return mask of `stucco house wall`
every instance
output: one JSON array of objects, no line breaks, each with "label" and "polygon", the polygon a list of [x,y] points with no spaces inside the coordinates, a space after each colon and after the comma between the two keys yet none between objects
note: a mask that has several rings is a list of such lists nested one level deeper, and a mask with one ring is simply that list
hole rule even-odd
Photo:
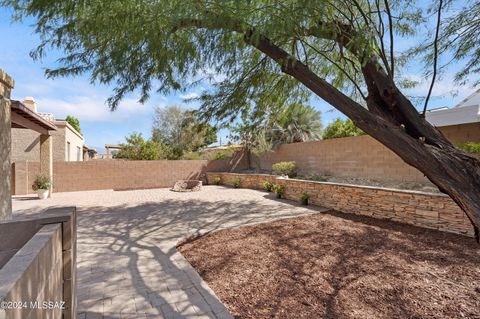
[{"label": "stucco house wall", "polygon": [[[68,150],[68,143],[70,143],[70,161],[77,161],[77,147],[80,147],[80,152],[79,161],[83,160],[83,150],[84,138],[69,124],[65,121],[55,121],[55,125],[57,126],[57,131],[51,131],[53,148],[53,161],[69,161],[67,150]],[[12,155],[11,159],[12,163],[22,161],[29,161],[38,162],[40,155],[40,134],[31,130],[14,128],[12,130]]]}]

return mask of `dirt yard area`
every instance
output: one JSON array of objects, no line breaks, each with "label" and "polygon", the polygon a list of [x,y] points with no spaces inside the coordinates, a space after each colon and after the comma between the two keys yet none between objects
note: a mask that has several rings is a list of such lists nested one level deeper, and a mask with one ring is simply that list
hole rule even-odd
[{"label": "dirt yard area", "polygon": [[286,219],[258,225],[218,231],[183,244],[177,247],[196,269],[236,318],[480,318],[480,245],[476,244],[474,239],[371,218],[330,211],[301,217]]}]

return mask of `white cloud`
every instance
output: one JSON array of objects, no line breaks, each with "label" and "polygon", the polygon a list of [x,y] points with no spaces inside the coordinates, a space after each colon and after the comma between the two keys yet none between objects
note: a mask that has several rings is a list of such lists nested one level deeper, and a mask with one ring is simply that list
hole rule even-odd
[{"label": "white cloud", "polygon": [[[474,89],[468,86],[460,86],[456,84],[451,76],[445,76],[439,80],[435,82],[432,92],[432,98],[438,98],[445,99],[449,100],[453,98],[459,101],[465,98],[469,95],[474,92]],[[421,97],[425,97],[428,92],[430,84],[430,79],[426,80],[422,77],[415,74],[411,74],[406,76],[410,80],[416,81],[419,83],[416,87],[409,89],[403,90],[409,95]],[[447,106],[453,106],[452,104]]]},{"label": "white cloud", "polygon": [[186,94],[180,95],[179,96],[180,98],[184,100],[188,100],[198,98],[199,96],[199,94],[195,92],[191,92]]},{"label": "white cloud", "polygon": [[53,113],[56,118],[64,118],[68,115],[73,115],[81,120],[105,122],[116,122],[137,116],[141,116],[152,111],[152,106],[149,104],[140,104],[135,99],[129,98],[122,101],[115,111],[111,111],[105,103],[107,97],[101,96],[86,96],[81,95],[65,98],[37,98],[37,107],[39,112],[44,112]]}]

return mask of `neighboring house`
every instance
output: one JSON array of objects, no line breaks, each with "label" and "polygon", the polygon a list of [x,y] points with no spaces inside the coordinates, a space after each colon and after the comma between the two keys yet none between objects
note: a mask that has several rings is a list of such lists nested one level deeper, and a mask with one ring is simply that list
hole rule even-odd
[{"label": "neighboring house", "polygon": [[[52,141],[53,161],[84,161],[84,137],[78,132],[68,123],[64,120],[55,119],[52,114],[37,112],[37,107],[33,98],[27,97],[22,103],[26,106],[40,115],[45,119],[50,121],[57,126],[57,131],[52,132]],[[38,162],[39,156],[39,146],[40,134],[32,130],[18,129],[12,128],[12,150],[11,157],[12,163],[20,161],[31,161]]]},{"label": "neighboring house", "polygon": [[427,121],[439,128],[442,132],[452,143],[457,144],[465,142],[480,142],[480,90],[478,90],[452,108],[445,107],[429,110],[426,114]]}]

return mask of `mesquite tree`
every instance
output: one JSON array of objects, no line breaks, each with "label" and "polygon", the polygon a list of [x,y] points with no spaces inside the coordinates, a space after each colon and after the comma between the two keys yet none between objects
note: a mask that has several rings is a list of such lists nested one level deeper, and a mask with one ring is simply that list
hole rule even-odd
[{"label": "mesquite tree", "polygon": [[[33,16],[36,20],[36,31],[42,36],[42,43],[32,54],[34,58],[40,58],[50,46],[66,52],[56,68],[46,70],[49,76],[73,75],[88,72],[92,80],[115,85],[114,94],[108,101],[113,110],[128,92],[140,90],[142,103],[153,90],[164,93],[194,85],[203,79],[212,78],[213,87],[201,96],[204,118],[227,120],[242,114],[254,114],[259,118],[272,110],[307,101],[312,95],[324,100],[351,119],[358,127],[394,152],[406,162],[419,170],[462,208],[474,226],[477,237],[480,224],[480,162],[452,145],[438,130],[427,122],[423,117],[432,89],[418,109],[402,91],[406,82],[404,67],[413,59],[427,61],[427,74],[434,84],[439,72],[445,71],[449,64],[441,64],[442,54],[451,58],[458,70],[456,80],[465,81],[478,75],[480,54],[478,47],[480,32],[478,17],[480,6],[478,2],[467,1],[463,9],[453,1],[435,1],[430,7],[412,0],[291,0],[287,1],[223,0],[95,0],[33,1],[0,0],[15,9],[16,17]],[[406,46],[419,43],[410,49]]]}]

